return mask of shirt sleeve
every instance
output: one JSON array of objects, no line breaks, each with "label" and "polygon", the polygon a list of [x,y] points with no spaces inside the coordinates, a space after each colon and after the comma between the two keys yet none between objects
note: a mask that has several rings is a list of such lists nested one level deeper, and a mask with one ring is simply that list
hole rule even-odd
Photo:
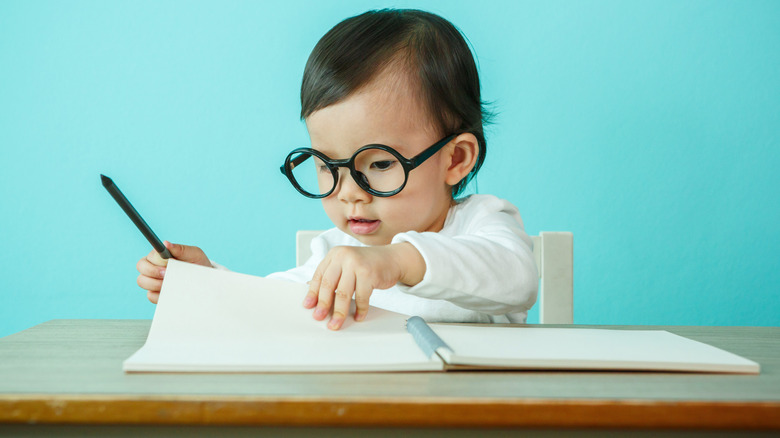
[{"label": "shirt sleeve", "polygon": [[471,199],[456,207],[441,232],[406,232],[395,236],[392,243],[409,242],[420,252],[426,264],[426,272],[422,281],[413,287],[398,284],[400,291],[424,298],[445,300],[463,308],[494,315],[525,312],[532,307],[536,300],[538,287],[538,274],[532,250],[533,243],[525,231],[518,211],[511,203],[492,196],[474,194]]}]

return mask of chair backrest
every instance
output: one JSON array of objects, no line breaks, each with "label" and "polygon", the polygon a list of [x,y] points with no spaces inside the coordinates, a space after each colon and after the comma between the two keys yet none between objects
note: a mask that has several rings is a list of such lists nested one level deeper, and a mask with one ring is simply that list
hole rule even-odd
[{"label": "chair backrest", "polygon": [[[540,280],[538,300],[540,324],[573,324],[573,236],[571,232],[540,232],[539,236],[531,236],[534,245],[533,252],[537,264]],[[310,243],[312,239],[319,235],[323,231],[301,231],[296,232],[296,264],[300,267],[311,255]]]},{"label": "chair backrest", "polygon": [[540,232],[538,236],[531,236],[534,244],[533,252],[536,259],[540,280],[538,299],[539,313],[539,319],[541,324],[573,324],[573,234],[569,232]]}]

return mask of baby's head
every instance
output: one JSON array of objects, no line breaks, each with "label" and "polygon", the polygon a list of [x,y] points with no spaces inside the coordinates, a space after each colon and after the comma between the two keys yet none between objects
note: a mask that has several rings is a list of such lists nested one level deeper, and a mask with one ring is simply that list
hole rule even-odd
[{"label": "baby's head", "polygon": [[[306,65],[301,91],[302,117],[306,122],[313,150],[296,150],[285,163],[288,176],[299,191],[321,198],[326,212],[337,227],[369,245],[388,244],[394,235],[407,231],[440,231],[453,201],[479,169],[484,159],[486,148],[483,130],[483,111],[477,69],[469,47],[460,32],[448,21],[436,15],[416,10],[381,10],[372,11],[344,20],[329,31],[316,45]],[[307,173],[305,163],[313,163]],[[310,176],[310,187],[304,180]],[[365,149],[366,145],[382,145]]]}]

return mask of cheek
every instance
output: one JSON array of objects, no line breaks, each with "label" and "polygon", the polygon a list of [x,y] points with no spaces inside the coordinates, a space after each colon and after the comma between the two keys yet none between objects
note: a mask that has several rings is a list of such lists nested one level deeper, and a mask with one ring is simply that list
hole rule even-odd
[{"label": "cheek", "polygon": [[328,197],[321,200],[323,208],[327,215],[335,225],[339,226],[339,222],[337,220],[339,217],[338,201],[336,200],[334,194]]},{"label": "cheek", "polygon": [[[437,168],[433,166],[426,168],[423,166],[410,173],[406,186],[401,193],[410,202],[417,204],[428,205],[435,204],[441,201],[442,196],[446,196],[450,190],[445,181],[443,173],[438,172]],[[419,173],[415,174],[419,169]]]},{"label": "cheek", "polygon": [[446,183],[447,169],[439,154],[436,154],[419,167],[411,171],[408,178],[407,185],[411,185],[418,189],[426,189],[436,193],[441,188],[446,187]]},{"label": "cheek", "polygon": [[388,200],[382,204],[383,215],[397,227],[399,228],[398,232],[413,229],[418,229],[429,221],[432,214],[435,214],[436,206],[440,204],[441,200],[434,191],[424,187],[412,186],[408,185],[400,194],[395,197],[386,199]]}]

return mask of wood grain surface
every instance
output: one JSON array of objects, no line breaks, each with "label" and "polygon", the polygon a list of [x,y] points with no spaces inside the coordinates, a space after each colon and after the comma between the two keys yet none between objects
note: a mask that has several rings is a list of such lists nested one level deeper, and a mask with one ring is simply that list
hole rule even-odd
[{"label": "wood grain surface", "polygon": [[663,329],[731,351],[762,364],[761,375],[628,372],[557,372],[553,371],[287,374],[124,374],[120,364],[144,343],[150,320],[54,320],[0,339],[0,424],[187,425],[449,427],[513,427],[558,428],[780,430],[780,327],[613,327],[624,329]]}]

